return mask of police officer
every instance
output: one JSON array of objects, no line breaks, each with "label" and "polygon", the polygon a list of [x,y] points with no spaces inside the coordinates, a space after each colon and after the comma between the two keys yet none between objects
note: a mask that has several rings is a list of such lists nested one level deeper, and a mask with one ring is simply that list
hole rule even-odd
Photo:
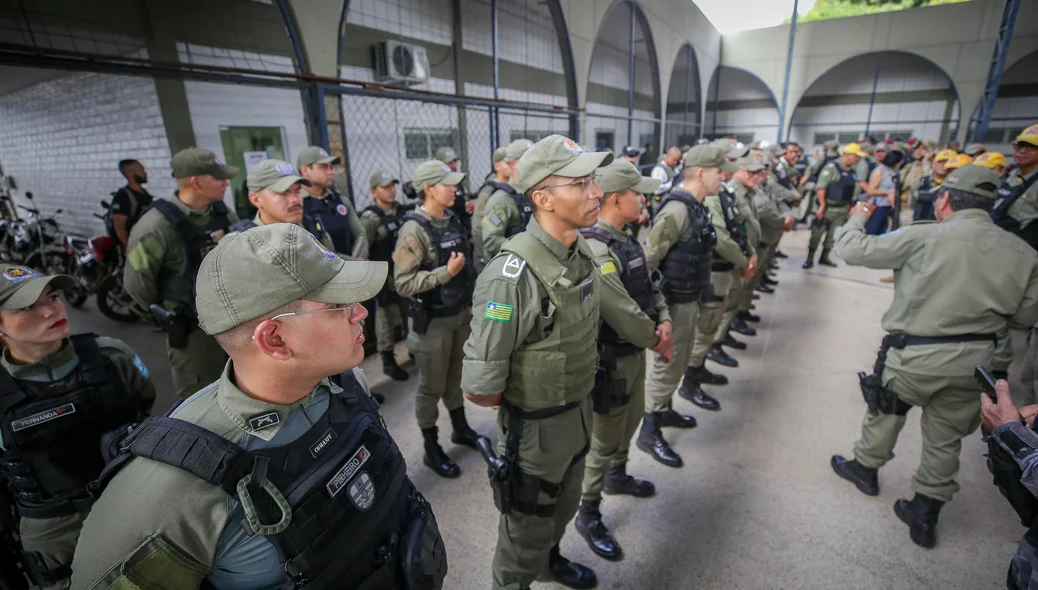
[{"label": "police officer", "polygon": [[807,269],[814,267],[814,257],[819,244],[822,243],[822,252],[819,260],[820,264],[833,267],[838,266],[828,258],[832,248],[835,230],[847,222],[849,209],[856,200],[859,188],[857,176],[854,170],[860,159],[867,155],[858,144],[852,143],[845,146],[839,160],[826,164],[819,175],[815,190],[819,205],[812,227],[807,258],[802,268]]},{"label": "police officer", "polygon": [[680,148],[676,146],[671,146],[664,154],[650,172],[651,177],[661,181],[661,186],[655,191],[651,208],[653,212],[658,211],[661,202],[664,197],[671,189],[677,176],[681,171],[681,159],[683,153]]},{"label": "police officer", "polygon": [[350,200],[344,197],[333,187],[334,179],[333,166],[342,162],[338,156],[330,156],[324,149],[317,146],[310,146],[302,151],[297,158],[297,167],[300,175],[308,181],[310,185],[303,185],[304,227],[316,236],[326,232],[331,238],[334,246],[333,251],[348,260],[357,259],[366,259],[369,255],[369,245],[367,236]]},{"label": "police officer", "polygon": [[[683,397],[705,410],[720,411],[721,403],[702,389],[702,384],[723,385],[729,383],[726,376],[709,371],[705,366],[707,355],[713,347],[725,314],[726,306],[733,295],[738,279],[747,280],[752,277],[757,267],[758,256],[749,244],[746,223],[741,214],[734,194],[728,186],[722,184],[717,194],[708,196],[702,201],[710,215],[716,237],[711,263],[711,273],[712,297],[701,304],[688,366],[678,392]],[[726,177],[738,170],[736,162],[726,159],[721,168]]]},{"label": "police officer", "polygon": [[0,369],[0,497],[10,490],[18,517],[23,565],[34,584],[44,588],[68,588],[72,560],[79,532],[94,500],[87,494],[87,485],[100,474],[106,459],[102,450],[113,434],[144,417],[154,403],[155,389],[143,361],[122,341],[89,334],[70,336],[68,317],[58,290],[74,288],[76,283],[66,275],[43,276],[29,267],[0,265],[0,339],[4,345]]},{"label": "police officer", "polygon": [[[533,206],[524,196],[518,192],[513,183],[495,184],[495,190],[489,198],[481,224],[482,249],[485,259],[489,260],[496,256],[507,239],[524,231],[533,215]],[[516,175],[516,168],[519,158],[534,144],[528,140],[520,138],[507,146],[505,160],[510,169],[509,178],[514,179]]]},{"label": "police officer", "polygon": [[309,224],[304,224],[304,206],[301,192],[303,186],[311,186],[309,181],[297,175],[296,170],[289,162],[269,159],[258,163],[247,173],[246,182],[249,203],[258,210],[253,219],[240,220],[231,226],[230,231],[245,231],[254,227],[276,223],[291,223],[299,225],[311,225],[320,233],[314,233],[325,247],[333,248],[333,243],[318,219],[311,219]]},{"label": "police officer", "polygon": [[482,232],[482,221],[484,217],[487,204],[491,196],[498,190],[496,186],[506,184],[511,180],[512,170],[507,159],[507,146],[501,146],[492,153],[492,162],[493,170],[488,176],[484,184],[477,193],[471,221],[471,232],[474,251],[474,261],[476,265],[477,271],[481,271],[487,259],[483,251]]},{"label": "police officer", "polygon": [[[105,469],[95,489],[102,492],[85,524],[73,564],[74,587],[137,587],[143,579],[154,589],[229,588],[307,587],[440,588],[446,569],[444,550],[431,509],[406,476],[406,464],[355,367],[364,359],[362,321],[368,313],[360,303],[377,295],[388,273],[385,262],[345,262],[297,225],[281,223],[258,227],[229,237],[203,261],[198,280],[198,309],[201,328],[216,337],[231,357],[219,381],[207,386],[163,417],[146,421],[123,442],[123,453]],[[413,585],[410,579],[424,569],[426,586]],[[327,375],[339,375],[342,388],[331,382]]]},{"label": "police officer", "polygon": [[1018,235],[1034,248],[1038,249],[1038,212],[1038,145],[1038,123],[1022,131],[1016,138],[1013,144],[1013,159],[1017,166],[1016,170],[1005,179],[999,192],[999,198],[992,212],[992,217],[999,226]]},{"label": "police officer", "polygon": [[152,203],[153,198],[142,185],[148,183],[148,175],[142,164],[138,160],[127,159],[119,162],[118,169],[127,181],[127,185],[112,194],[112,201],[109,207],[109,214],[111,218],[111,231],[123,249],[127,247],[130,230]]},{"label": "police officer", "polygon": [[882,236],[867,236],[863,230],[873,207],[863,203],[853,208],[853,217],[836,238],[839,252],[848,263],[895,270],[895,300],[884,317],[885,336],[872,376],[861,374],[862,390],[869,408],[851,461],[835,455],[831,462],[833,469],[867,495],[878,495],[878,469],[893,457],[893,449],[908,412],[916,405],[922,408],[923,453],[921,463],[911,485],[916,494],[912,501],[898,500],[894,511],[909,527],[912,541],[928,549],[936,544],[936,525],[940,509],[960,487],[955,483],[962,440],[979,426],[979,406],[973,368],[989,363],[995,350],[996,333],[1010,321],[1031,325],[1038,319],[1038,255],[1021,240],[996,228],[988,214],[997,195],[998,178],[992,171],[969,164],[949,174],[934,205],[939,224],[915,224]]},{"label": "police officer", "polygon": [[493,567],[493,589],[527,589],[543,570],[546,577],[571,588],[593,588],[598,582],[593,570],[561,557],[559,543],[578,506],[592,421],[590,393],[594,387],[599,323],[599,266],[579,230],[596,223],[602,192],[593,179],[597,168],[614,160],[609,152],[588,153],[566,136],[552,135],[538,141],[517,163],[517,189],[535,205],[535,214],[526,231],[510,239],[480,275],[473,299],[472,335],[466,343],[462,386],[467,398],[482,406],[499,407],[497,450],[509,479],[492,481],[501,516]]},{"label": "police officer", "polygon": [[623,148],[621,152],[621,157],[629,161],[633,165],[637,166],[640,154],[640,150],[635,146],[628,145]]},{"label": "police officer", "polygon": [[867,194],[868,184],[872,171],[877,167],[878,163],[886,153],[887,149],[885,144],[881,143],[877,146],[864,142],[858,145],[866,155],[859,160],[855,167],[855,172],[858,182],[859,192],[856,200],[865,200]]},{"label": "police officer", "polygon": [[910,198],[910,204],[914,211],[913,221],[934,221],[934,202],[941,192],[941,185],[948,172],[946,168],[948,162],[954,160],[958,154],[953,150],[944,149],[936,153],[933,159],[931,174],[920,178],[913,187]]},{"label": "police officer", "polygon": [[407,345],[414,356],[420,372],[415,408],[416,418],[424,440],[424,464],[443,477],[452,478],[460,476],[460,468],[446,454],[438,443],[437,406],[441,399],[450,414],[453,443],[476,448],[480,436],[467,424],[461,387],[463,347],[470,330],[472,290],[477,276],[472,261],[472,249],[460,221],[451,210],[457,187],[464,180],[465,174],[450,171],[448,165],[431,159],[415,168],[413,185],[423,199],[421,206],[404,217],[393,254],[395,287],[400,296],[409,298],[410,328]]},{"label": "police officer", "polygon": [[574,524],[593,552],[608,560],[622,560],[623,550],[603,522],[600,507],[603,489],[608,493],[647,497],[656,493],[652,482],[636,479],[626,473],[629,444],[639,425],[644,408],[645,348],[651,349],[669,361],[673,353],[672,334],[673,327],[665,299],[646,263],[643,249],[625,227],[638,221],[646,194],[652,194],[659,185],[658,179],[644,178],[626,157],[597,170],[596,181],[604,193],[599,219],[593,227],[580,230],[595,257],[599,269],[602,324],[598,334],[599,360],[595,386],[592,392],[592,428],[591,447],[586,462],[581,503]]},{"label": "police officer", "polygon": [[[464,183],[457,185],[455,204],[450,207],[452,211],[462,223],[463,228],[467,235],[470,233],[471,223],[471,216],[475,207],[475,201],[470,199],[470,196],[464,184]],[[452,173],[457,173],[459,169],[460,160],[454,147],[444,146],[436,150],[435,158],[448,166]]]},{"label": "police officer", "polygon": [[167,333],[167,347],[176,395],[184,399],[201,387],[218,379],[227,356],[213,338],[197,328],[195,305],[195,277],[202,259],[223,237],[238,217],[223,203],[229,180],[237,175],[238,170],[219,161],[213,152],[200,148],[189,148],[176,153],[170,163],[178,188],[172,199],[157,199],[131,231],[124,280],[125,291],[140,306],[151,311],[156,323]]},{"label": "police officer", "polygon": [[[369,178],[369,186],[374,202],[362,212],[360,218],[365,230],[370,247],[371,260],[388,262],[391,277],[394,271],[392,258],[405,211],[397,202],[397,186],[399,182],[387,171],[375,171]],[[375,321],[377,344],[382,362],[384,374],[397,381],[407,381],[408,373],[397,364],[394,353],[397,329],[406,330],[406,300],[397,294],[392,281],[388,280],[376,299],[378,306]]]},{"label": "police officer", "polygon": [[711,300],[711,258],[716,239],[709,212],[701,203],[708,196],[717,194],[722,181],[721,167],[725,165],[725,151],[716,145],[705,144],[693,148],[686,154],[682,181],[662,201],[650,232],[645,254],[651,267],[658,267],[664,278],[664,291],[673,323],[674,341],[674,362],[667,364],[654,354],[648,373],[646,388],[646,410],[637,440],[637,446],[658,461],[670,467],[682,467],[683,461],[662,436],[661,426],[692,427],[695,419],[678,416],[665,420],[665,414],[675,413],[671,407],[674,390],[679,386],[689,364],[700,303]]}]

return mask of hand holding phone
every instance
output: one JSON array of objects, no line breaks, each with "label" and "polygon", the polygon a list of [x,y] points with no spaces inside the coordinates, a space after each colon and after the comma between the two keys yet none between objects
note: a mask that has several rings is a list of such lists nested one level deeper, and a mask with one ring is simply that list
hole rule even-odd
[{"label": "hand holding phone", "polygon": [[996,381],[984,367],[979,365],[976,367],[974,376],[984,393],[988,395],[992,402],[997,404]]}]

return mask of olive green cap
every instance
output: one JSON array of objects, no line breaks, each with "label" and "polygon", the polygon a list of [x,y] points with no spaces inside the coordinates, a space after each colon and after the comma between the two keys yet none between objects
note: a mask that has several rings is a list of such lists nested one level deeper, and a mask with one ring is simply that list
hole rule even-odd
[{"label": "olive green cap", "polygon": [[1000,177],[992,170],[985,167],[973,164],[968,164],[953,170],[943,181],[942,188],[950,188],[970,193],[988,199],[995,200],[1001,183]]},{"label": "olive green cap", "polygon": [[444,162],[437,160],[428,160],[419,165],[414,171],[412,183],[416,191],[421,191],[425,185],[434,185],[439,183],[447,185],[456,185],[461,183],[466,177],[465,173],[452,172],[448,166]]},{"label": "olive green cap", "polygon": [[654,193],[662,183],[659,179],[642,176],[636,167],[627,159],[615,159],[611,163],[596,170],[596,182],[605,194],[624,191],[631,189],[639,193],[647,194]]},{"label": "olive green cap", "polygon": [[[872,144],[866,143],[860,143],[856,145],[858,145],[861,151],[870,156],[875,154],[875,148]],[[854,145],[853,143],[849,145]]]},{"label": "olive green cap", "polygon": [[506,160],[519,160],[524,153],[533,147],[534,143],[527,139],[520,139],[510,143],[506,148]]},{"label": "olive green cap", "polygon": [[492,163],[495,164],[505,160],[507,155],[507,146],[501,146],[494,151],[492,157]]},{"label": "olive green cap", "polygon": [[560,135],[550,135],[535,143],[533,147],[526,151],[519,160],[516,169],[518,177],[514,181],[520,193],[524,194],[541,181],[553,175],[571,178],[581,178],[589,175],[598,168],[610,164],[615,157],[609,152],[588,152],[584,150],[571,139]]},{"label": "olive green cap", "polygon": [[730,150],[734,148],[735,142],[729,138],[718,138],[709,144],[720,147],[726,151]]},{"label": "olive green cap", "polygon": [[336,165],[342,162],[340,157],[331,155],[323,148],[319,146],[309,146],[298,155],[296,165],[300,168],[303,166],[311,166],[315,164],[331,164]]},{"label": "olive green cap", "polygon": [[196,281],[196,303],[199,325],[209,335],[223,333],[298,300],[307,300],[332,304],[346,304],[369,300],[381,290],[388,274],[388,262],[344,261],[322,245],[312,234],[296,224],[277,223],[255,227],[248,231],[227,235],[202,261]]},{"label": "olive green cap", "polygon": [[685,156],[684,165],[685,168],[695,167],[698,168],[721,168],[726,166],[727,162],[725,158],[726,152],[724,148],[711,144],[702,144],[689,149]]},{"label": "olive green cap", "polygon": [[238,168],[227,165],[216,157],[215,153],[207,149],[194,147],[179,151],[173,156],[170,162],[174,178],[185,178],[210,175],[220,180],[230,180],[239,174]]},{"label": "olive green cap", "polygon": [[399,183],[399,180],[395,178],[387,171],[375,171],[369,178],[369,188],[382,187],[386,187],[393,183]]},{"label": "olive green cap", "polygon": [[296,183],[300,183],[307,186],[311,186],[311,182],[299,176],[296,170],[290,163],[278,160],[267,159],[257,163],[247,174],[246,182],[249,192],[257,192],[268,188],[277,193],[283,193]]},{"label": "olive green cap", "polygon": [[0,267],[0,309],[10,310],[28,307],[36,303],[48,284],[53,283],[56,289],[63,290],[75,287],[75,281],[67,275],[42,275],[29,267],[16,265],[5,264]]},{"label": "olive green cap", "polygon": [[454,149],[448,146],[438,148],[435,154],[436,159],[443,163],[449,163],[459,159]]},{"label": "olive green cap", "polygon": [[835,139],[824,142],[824,147],[833,150],[835,150],[839,148],[839,141]]}]

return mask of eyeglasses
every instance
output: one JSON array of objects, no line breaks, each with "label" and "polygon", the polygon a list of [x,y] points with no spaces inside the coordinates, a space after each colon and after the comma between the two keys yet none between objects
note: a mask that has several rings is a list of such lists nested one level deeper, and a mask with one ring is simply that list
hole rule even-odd
[{"label": "eyeglasses", "polygon": [[278,320],[278,319],[291,316],[298,316],[310,314],[337,311],[348,311],[349,318],[350,320],[354,319],[354,310],[358,303],[350,303],[346,304],[335,304],[329,308],[297,312],[291,312],[277,315],[271,318],[270,321]]},{"label": "eyeglasses", "polygon": [[570,186],[580,185],[583,191],[587,191],[589,187],[593,184],[597,185],[597,182],[594,176],[589,176],[573,182],[563,184],[553,185],[542,187],[544,189],[549,189]]}]

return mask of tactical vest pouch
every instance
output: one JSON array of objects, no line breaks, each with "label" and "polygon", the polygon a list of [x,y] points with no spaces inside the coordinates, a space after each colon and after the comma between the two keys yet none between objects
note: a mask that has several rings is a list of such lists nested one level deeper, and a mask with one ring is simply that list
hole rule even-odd
[{"label": "tactical vest pouch", "polygon": [[65,565],[51,570],[46,564],[42,555],[40,552],[24,552],[22,555],[22,561],[26,568],[26,573],[32,582],[36,585],[44,588],[58,583],[71,577],[72,571],[70,565]]},{"label": "tactical vest pouch", "polygon": [[167,335],[167,340],[170,348],[177,349],[183,349],[187,347],[188,343],[188,336],[191,329],[191,325],[187,319],[186,315],[180,310],[169,310],[159,304],[152,304],[149,309],[151,316],[155,322]]},{"label": "tactical vest pouch", "polygon": [[430,317],[429,312],[422,299],[418,297],[410,297],[408,304],[408,315],[412,321],[411,330],[420,335],[426,334]]},{"label": "tactical vest pouch", "polygon": [[623,379],[610,379],[611,368],[615,368],[615,362],[608,365],[601,364],[596,368],[595,386],[591,394],[592,408],[595,413],[601,415],[609,415],[614,409],[626,406],[629,399],[626,389],[627,381]]},{"label": "tactical vest pouch", "polygon": [[444,543],[431,507],[416,488],[410,497],[412,510],[411,518],[405,529],[404,537],[401,541],[401,562],[406,590],[433,590],[441,588],[448,569],[448,563]]},{"label": "tactical vest pouch", "polygon": [[[1019,516],[1024,526],[1031,526],[1038,515],[1038,501],[1022,483],[1023,471],[1012,457],[999,443],[993,436],[987,436],[988,447],[987,466],[993,477],[993,482]],[[1009,437],[1019,441],[1013,433],[1009,432],[1006,436],[1008,442]]]}]

